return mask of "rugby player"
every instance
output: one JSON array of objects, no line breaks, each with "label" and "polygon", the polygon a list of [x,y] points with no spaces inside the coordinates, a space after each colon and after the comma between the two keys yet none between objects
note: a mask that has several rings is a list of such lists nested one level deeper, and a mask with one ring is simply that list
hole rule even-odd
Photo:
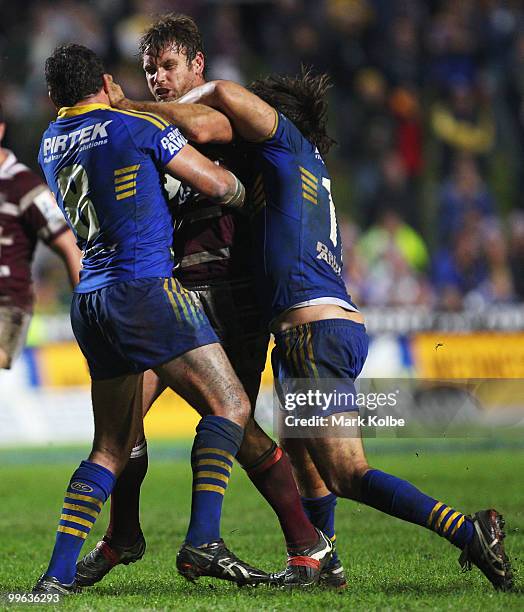
[{"label": "rugby player", "polygon": [[[267,352],[268,331],[262,320],[254,288],[248,218],[225,208],[221,208],[184,184],[176,196],[178,215],[174,246],[179,264],[174,275],[202,306],[221,341],[235,371],[247,393],[254,411]],[[280,522],[286,542],[290,579],[294,586],[305,586],[318,581],[325,564],[329,561],[331,545],[313,526],[304,513],[288,457],[250,418],[237,458],[249,477],[274,510]],[[167,15],[154,24],[141,38],[140,49],[149,89],[158,102],[173,100],[205,82],[204,73],[205,60],[200,33],[194,21],[185,15]],[[145,540],[140,528],[139,513],[140,487],[147,470],[147,447],[142,431],[127,465],[117,482],[111,498],[111,520],[103,540],[78,563],[76,581],[84,587],[101,580],[115,565],[135,562],[144,555]],[[248,160],[236,147],[217,147],[207,153],[219,159],[238,174],[245,173]],[[146,372],[144,379],[144,416],[165,387],[152,372]],[[199,574],[186,554],[178,556],[177,564],[182,575],[194,580]],[[222,134],[215,128],[215,142],[231,141],[232,132],[228,120],[220,122],[224,129]],[[200,115],[224,116],[202,105]],[[109,92],[116,88],[108,81]]]},{"label": "rugby player", "polygon": [[190,525],[182,549],[200,573],[241,582],[230,566],[242,569],[245,584],[267,580],[267,575],[244,563],[227,550],[219,532],[222,501],[250,411],[249,401],[201,308],[171,275],[173,228],[160,167],[223,206],[242,206],[244,189],[237,177],[207,159],[190,146],[177,129],[153,114],[113,110],[103,86],[104,67],[96,54],[83,46],[71,44],[58,47],[46,61],[45,72],[50,97],[59,112],[43,136],[38,159],[48,184],[84,252],[82,272],[72,300],[71,315],[72,328],[90,369],[95,431],[92,451],[72,475],[66,493],[54,548],[47,571],[39,579],[33,591],[40,593],[68,593],[76,591],[75,575],[78,553],[127,460],[142,424],[142,373],[150,368],[201,414],[192,451],[192,462],[195,466]]},{"label": "rugby player", "polygon": [[73,288],[78,282],[81,254],[74,237],[49,190],[39,177],[17,159],[13,152],[1,146],[6,128],[2,107],[0,105],[0,369],[9,369],[24,345],[33,308],[34,299],[31,276],[31,263],[38,240],[41,240],[60,256],[66,267]]},{"label": "rugby player", "polygon": [[[325,133],[325,77],[314,78],[307,73],[296,79],[276,76],[255,82],[248,90],[233,82],[213,81],[194,89],[174,104],[136,104],[143,109],[154,110],[186,130],[203,103],[227,115],[236,134],[251,144],[253,176],[250,185],[260,194],[252,219],[257,285],[266,321],[276,336],[272,363],[278,389],[297,379],[339,379],[342,387],[351,386],[361,370],[367,355],[368,342],[363,317],[351,300],[342,281],[341,244],[331,192],[331,180],[322,157],[332,143]],[[301,492],[332,509],[337,496],[359,501],[398,518],[423,526],[437,533],[462,550],[459,561],[465,569],[477,565],[496,589],[509,590],[512,586],[512,570],[503,545],[503,518],[495,509],[483,510],[470,517],[423,493],[407,481],[373,468],[368,464],[359,430],[354,437],[314,437],[282,440],[291,457]],[[216,125],[222,135],[224,130],[217,115],[193,120],[193,129],[203,133],[202,140],[214,140]],[[284,585],[290,574],[285,570],[275,577]],[[324,519],[332,521],[332,512],[325,512]],[[128,108],[136,106],[125,101],[123,105]],[[188,108],[178,112],[185,102]]]}]

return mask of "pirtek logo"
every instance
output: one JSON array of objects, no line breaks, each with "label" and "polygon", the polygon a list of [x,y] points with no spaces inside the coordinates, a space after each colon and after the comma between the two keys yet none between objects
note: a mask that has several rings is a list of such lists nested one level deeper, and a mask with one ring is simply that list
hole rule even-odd
[{"label": "pirtek logo", "polygon": [[73,482],[70,486],[71,488],[75,490],[84,492],[89,493],[93,492],[93,488],[88,485],[84,483],[78,482]]},{"label": "pirtek logo", "polygon": [[65,152],[76,144],[81,145],[88,143],[97,139],[107,138],[107,127],[113,120],[109,120],[105,122],[87,126],[69,133],[44,139],[43,148],[43,154],[45,156],[59,152]]}]

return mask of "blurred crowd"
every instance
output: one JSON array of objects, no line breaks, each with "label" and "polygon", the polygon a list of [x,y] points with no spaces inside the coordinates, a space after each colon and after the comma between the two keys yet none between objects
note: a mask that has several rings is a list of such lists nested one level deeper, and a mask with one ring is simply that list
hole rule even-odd
[{"label": "blurred crowd", "polygon": [[[6,143],[25,162],[34,168],[40,135],[54,113],[47,98],[43,76],[43,62],[57,44],[72,41],[84,44],[99,52],[130,98],[148,97],[136,50],[138,37],[156,14],[171,11],[189,13],[199,22],[206,44],[208,77],[233,79],[245,83],[268,72],[297,73],[303,64],[330,74],[333,86],[330,92],[330,129],[338,144],[326,160],[333,176],[334,193],[345,249],[345,270],[350,293],[360,305],[423,305],[452,311],[524,300],[524,5],[520,0],[290,0],[230,2],[191,0],[27,0],[23,3],[0,3],[0,97],[9,121]],[[57,281],[53,267],[40,258],[36,277],[43,297],[40,308],[55,308],[56,296],[50,287]]]}]

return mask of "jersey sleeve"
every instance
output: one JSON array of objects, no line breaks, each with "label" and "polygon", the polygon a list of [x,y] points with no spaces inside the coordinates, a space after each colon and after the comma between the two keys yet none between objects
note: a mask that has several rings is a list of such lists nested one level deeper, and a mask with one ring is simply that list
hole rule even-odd
[{"label": "jersey sleeve", "polygon": [[20,207],[24,222],[33,234],[47,243],[51,242],[61,234],[67,230],[68,226],[58,206],[54,197],[48,188],[40,182],[20,198]]},{"label": "jersey sleeve", "polygon": [[292,151],[295,145],[292,129],[295,126],[281,113],[277,111],[276,118],[276,123],[272,134],[267,138],[259,143],[258,143],[263,149],[270,150],[286,148]]},{"label": "jersey sleeve", "polygon": [[151,156],[154,161],[159,165],[163,167],[167,165],[183,148],[187,144],[187,140],[175,126],[170,124],[156,115],[148,113],[141,113],[141,117],[133,127],[139,129],[133,129],[133,138],[137,146],[145,153]]}]

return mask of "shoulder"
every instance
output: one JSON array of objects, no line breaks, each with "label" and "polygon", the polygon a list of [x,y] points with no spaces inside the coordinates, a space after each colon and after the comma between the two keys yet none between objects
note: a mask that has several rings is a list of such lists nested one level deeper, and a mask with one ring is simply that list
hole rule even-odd
[{"label": "shoulder", "polygon": [[276,117],[275,126],[272,132],[264,141],[260,143],[263,147],[272,148],[284,149],[292,153],[302,153],[306,150],[309,151],[312,147],[311,143],[305,138],[293,122],[285,115],[280,112],[276,111]]},{"label": "shoulder", "polygon": [[14,203],[20,205],[23,210],[37,194],[47,188],[40,176],[18,161],[13,154],[11,154],[0,169],[0,179],[4,181],[4,189],[7,193],[7,197]]},{"label": "shoulder", "polygon": [[159,116],[153,113],[131,110],[110,109],[106,112],[112,117],[118,118],[124,124],[129,125],[147,127],[153,126],[162,131],[171,125],[168,122]]}]

